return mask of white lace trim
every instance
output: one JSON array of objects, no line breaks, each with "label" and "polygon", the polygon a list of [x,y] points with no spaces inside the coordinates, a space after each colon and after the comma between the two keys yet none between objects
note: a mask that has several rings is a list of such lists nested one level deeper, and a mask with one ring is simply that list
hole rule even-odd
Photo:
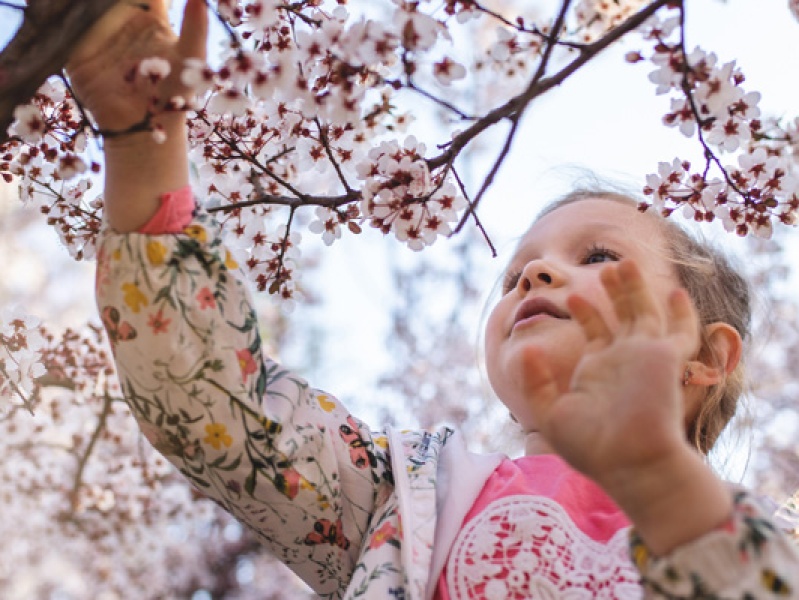
[{"label": "white lace trim", "polygon": [[600,599],[641,599],[643,595],[638,572],[628,556],[628,528],[621,529],[605,544],[593,540],[578,529],[563,507],[549,498],[525,495],[503,497],[491,503],[462,529],[455,541],[448,560],[448,591],[453,600],[484,598],[489,600],[526,599],[567,600]]}]

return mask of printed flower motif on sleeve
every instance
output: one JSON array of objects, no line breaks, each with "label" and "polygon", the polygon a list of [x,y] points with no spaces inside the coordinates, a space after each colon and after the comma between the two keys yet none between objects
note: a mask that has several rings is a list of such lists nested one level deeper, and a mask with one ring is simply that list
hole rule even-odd
[{"label": "printed flower motif on sleeve", "polygon": [[305,536],[305,545],[313,545],[328,544],[337,546],[344,550],[349,548],[350,542],[344,535],[342,531],[342,524],[340,519],[333,522],[327,519],[321,519],[314,523],[313,530]]},{"label": "printed flower motif on sleeve", "polygon": [[155,313],[151,314],[148,321],[148,325],[152,330],[154,334],[166,333],[172,320],[164,318],[163,311],[164,310],[160,309]]},{"label": "printed flower motif on sleeve", "polygon": [[212,309],[216,307],[216,301],[213,293],[207,285],[199,290],[196,296],[197,301],[200,309],[204,310],[207,309]]},{"label": "printed flower motif on sleeve", "polygon": [[245,381],[253,374],[258,372],[258,367],[256,362],[254,359],[251,351],[247,348],[236,351],[236,354],[242,375]]},{"label": "printed flower motif on sleeve", "polygon": [[274,484],[276,488],[290,499],[294,499],[299,493],[301,489],[312,489],[311,484],[298,472],[292,468],[287,468],[275,476]]},{"label": "printed flower motif on sleeve", "polygon": [[318,394],[317,399],[319,405],[325,412],[329,413],[334,410],[337,406],[335,402],[330,399],[328,395],[322,394]]},{"label": "printed flower motif on sleeve", "polygon": [[120,287],[124,293],[124,303],[135,313],[139,313],[142,307],[149,304],[148,298],[135,283],[125,283]]},{"label": "printed flower motif on sleeve", "polygon": [[376,460],[373,454],[369,450],[366,443],[358,431],[358,424],[352,416],[348,416],[346,424],[340,425],[339,430],[340,436],[349,446],[349,451],[352,464],[360,469],[364,469],[371,465],[373,469],[376,465]]},{"label": "printed flower motif on sleeve", "polygon": [[372,539],[369,545],[370,550],[378,548],[387,542],[392,542],[398,546],[399,546],[398,538],[399,530],[389,521],[385,521],[374,533]]},{"label": "printed flower motif on sleeve", "polygon": [[[631,530],[630,549],[632,560],[641,573],[643,587],[656,597],[696,599],[703,598],[739,598],[744,599],[793,598],[799,587],[799,575],[795,567],[799,554],[788,537],[779,532],[760,505],[746,491],[736,491],[733,495],[734,510],[731,518],[713,532],[679,548],[668,555],[659,557],[652,554],[636,531]],[[721,552],[730,558],[723,574],[715,573],[711,563]]]},{"label": "printed flower motif on sleeve", "polygon": [[226,447],[230,447],[232,443],[232,437],[228,434],[226,426],[222,423],[210,423],[205,425],[205,429],[207,436],[203,441],[207,444],[211,445],[215,450],[220,450],[222,445]]},{"label": "printed flower motif on sleeve", "polygon": [[101,312],[101,319],[108,333],[111,343],[114,345],[121,341],[129,341],[137,338],[137,333],[134,327],[126,321],[121,321],[119,310],[111,306],[107,306]]},{"label": "printed flower motif on sleeve", "polygon": [[154,240],[148,242],[146,248],[147,257],[151,265],[156,266],[163,264],[167,255],[167,247],[159,241]]},{"label": "printed flower motif on sleeve", "polygon": [[226,250],[225,258],[224,263],[225,267],[230,270],[236,270],[240,267],[229,250]]},{"label": "printed flower motif on sleeve", "polygon": [[184,231],[188,236],[197,241],[201,243],[206,243],[208,236],[207,230],[201,225],[194,223],[196,224],[189,225]]}]

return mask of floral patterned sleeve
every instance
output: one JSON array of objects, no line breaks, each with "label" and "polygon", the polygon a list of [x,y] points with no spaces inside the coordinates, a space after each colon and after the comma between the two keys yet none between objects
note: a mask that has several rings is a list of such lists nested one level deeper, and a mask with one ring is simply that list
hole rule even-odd
[{"label": "floral patterned sleeve", "polygon": [[662,557],[652,556],[640,537],[633,531],[631,538],[631,552],[633,560],[640,570],[646,598],[752,600],[787,598],[799,598],[799,551],[787,535],[781,531],[748,491],[735,491],[733,516],[722,527]]},{"label": "floral patterned sleeve", "polygon": [[111,340],[124,394],[146,437],[199,488],[259,534],[275,554],[322,594],[332,594],[348,582],[376,505],[393,485],[385,437],[373,435],[332,397],[314,389],[302,379],[263,356],[256,318],[245,286],[237,276],[233,260],[219,240],[216,224],[210,216],[200,213],[181,234],[154,235],[106,233],[98,253],[97,296],[100,313]]}]

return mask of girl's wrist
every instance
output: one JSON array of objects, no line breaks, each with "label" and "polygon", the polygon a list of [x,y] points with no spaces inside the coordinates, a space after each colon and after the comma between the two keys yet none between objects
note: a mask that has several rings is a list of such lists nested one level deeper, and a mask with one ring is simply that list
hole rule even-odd
[{"label": "girl's wrist", "polygon": [[121,232],[135,231],[147,223],[159,208],[161,195],[182,188],[189,184],[188,151],[186,126],[181,114],[181,120],[170,122],[166,134],[166,139],[159,144],[150,132],[138,132],[108,139],[104,147],[106,162],[105,200],[107,220],[112,229]]},{"label": "girl's wrist", "polygon": [[732,511],[732,498],[726,486],[712,471],[697,452],[685,445],[682,450],[665,458],[660,462],[642,469],[634,469],[613,474],[605,478],[601,485],[629,517],[638,533],[653,553],[663,555],[714,530],[728,519]]}]

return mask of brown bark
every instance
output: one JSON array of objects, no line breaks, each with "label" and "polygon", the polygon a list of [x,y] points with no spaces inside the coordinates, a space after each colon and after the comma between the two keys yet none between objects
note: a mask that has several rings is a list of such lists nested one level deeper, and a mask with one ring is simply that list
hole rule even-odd
[{"label": "brown bark", "polygon": [[16,106],[26,103],[49,76],[59,73],[63,69],[72,50],[96,21],[120,0],[29,0],[28,5],[24,10],[24,19],[16,35],[0,53],[0,145],[8,139],[7,129],[13,120],[13,112]]}]

